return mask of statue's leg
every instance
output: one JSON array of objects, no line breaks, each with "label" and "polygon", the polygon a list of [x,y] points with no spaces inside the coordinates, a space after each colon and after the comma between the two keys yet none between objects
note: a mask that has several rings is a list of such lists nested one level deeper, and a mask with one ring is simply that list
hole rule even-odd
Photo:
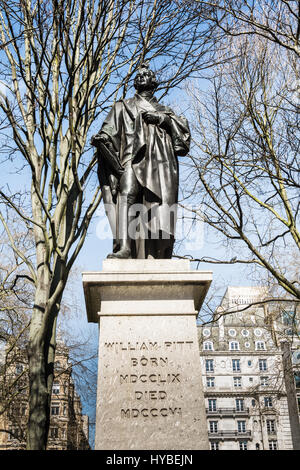
[{"label": "statue's leg", "polygon": [[147,240],[147,258],[154,259],[171,259],[172,257],[174,242],[175,240],[173,235],[167,234],[162,235],[162,233],[160,230],[160,238],[152,240],[151,239]]},{"label": "statue's leg", "polygon": [[107,256],[110,258],[122,258],[126,259],[132,257],[131,246],[131,239],[128,232],[128,227],[131,221],[129,219],[129,209],[136,201],[140,190],[140,186],[138,182],[131,166],[131,162],[129,162],[125,168],[125,170],[120,180],[119,209],[118,217],[119,215],[119,231],[118,236],[120,244],[120,250]]}]

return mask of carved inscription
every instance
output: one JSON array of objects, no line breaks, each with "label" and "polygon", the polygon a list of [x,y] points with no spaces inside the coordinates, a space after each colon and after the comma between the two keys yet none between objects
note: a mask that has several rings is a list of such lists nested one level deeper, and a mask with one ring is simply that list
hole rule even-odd
[{"label": "carved inscription", "polygon": [[[193,341],[167,341],[159,342],[147,340],[142,342],[105,342],[106,351],[116,354],[126,351],[129,353],[128,362],[129,370],[119,374],[119,385],[132,384],[136,387],[129,398],[132,403],[130,407],[125,407],[120,410],[120,415],[122,419],[140,418],[155,418],[182,417],[182,408],[179,403],[173,404],[181,396],[173,390],[183,382],[182,372],[177,372],[172,353],[189,351],[195,346]],[[138,356],[137,352],[142,352],[142,357]],[[168,397],[171,392],[172,396]]]},{"label": "carved inscription", "polygon": [[120,383],[149,383],[147,382],[156,383],[169,383],[180,382],[180,374],[175,374],[171,373],[173,374],[165,374],[167,375],[159,374],[143,374],[139,375],[133,374],[120,375]]},{"label": "carved inscription", "polygon": [[162,357],[156,358],[158,357],[153,357],[147,358],[143,356],[143,357],[139,359],[137,358],[132,357],[131,360],[131,366],[138,366],[139,364],[143,366],[151,365],[152,366],[159,366],[157,365],[163,366],[167,366],[168,364],[168,359],[167,357],[163,358]]},{"label": "carved inscription", "polygon": [[135,399],[138,400],[144,399],[145,400],[156,400],[160,399],[161,400],[165,399],[167,395],[166,391],[160,390],[153,390],[151,391],[135,391]]},{"label": "carved inscription", "polygon": [[117,353],[123,351],[156,351],[163,350],[171,352],[178,351],[191,350],[193,346],[193,341],[173,341],[157,342],[146,341],[142,342],[105,342],[104,346],[106,349],[110,349]]},{"label": "carved inscription", "polygon": [[181,408],[173,408],[173,410],[170,406],[170,408],[160,408],[162,409],[154,408],[150,409],[148,408],[144,408],[140,410],[138,409],[121,409],[121,417],[124,418],[124,417],[129,418],[136,418],[140,416],[145,417],[156,417],[160,416],[165,417],[177,415],[181,416]]}]

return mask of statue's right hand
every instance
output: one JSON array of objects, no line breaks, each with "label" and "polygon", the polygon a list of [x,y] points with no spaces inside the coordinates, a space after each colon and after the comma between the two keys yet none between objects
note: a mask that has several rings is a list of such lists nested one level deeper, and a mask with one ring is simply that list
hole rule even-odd
[{"label": "statue's right hand", "polygon": [[105,143],[103,144],[108,144],[109,142],[109,138],[104,134],[97,134],[93,136],[92,135],[91,141],[91,145],[97,147],[100,142]]},{"label": "statue's right hand", "polygon": [[97,135],[93,135],[90,142],[92,144],[90,145],[97,146],[97,142],[99,141],[99,136]]}]

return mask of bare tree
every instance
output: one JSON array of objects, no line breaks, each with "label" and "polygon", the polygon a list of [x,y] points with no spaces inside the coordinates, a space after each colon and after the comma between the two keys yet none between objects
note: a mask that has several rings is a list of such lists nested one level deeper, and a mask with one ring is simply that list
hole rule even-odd
[{"label": "bare tree", "polygon": [[[25,263],[11,247],[9,238],[4,230],[0,239],[0,297],[1,301],[0,314],[0,441],[5,435],[9,435],[9,440],[14,446],[17,439],[21,448],[26,447],[26,430],[28,415],[28,396],[29,390],[27,348],[32,306],[34,297],[34,289],[30,281]],[[76,384],[76,389],[86,407],[91,411],[95,404],[97,357],[96,338],[89,335],[86,326],[81,323],[80,313],[82,307],[79,303],[79,266],[70,272],[60,307],[60,320],[57,327],[60,346],[60,352],[64,347],[68,352],[70,359],[66,368],[55,370],[56,377],[67,372],[72,374]],[[12,218],[14,214],[9,211],[10,215],[10,229],[16,246],[20,252],[26,254],[27,258],[33,257],[34,240],[31,233],[26,230],[22,231],[17,216],[13,222]],[[74,323],[78,326],[75,332]],[[55,363],[58,361],[56,353]]]},{"label": "bare tree", "polygon": [[[194,110],[194,146],[190,161],[191,172],[189,180],[193,181],[191,192],[195,217],[200,217],[209,225],[226,245],[229,257],[223,261],[218,255],[213,259],[203,257],[202,261],[211,262],[244,263],[264,268],[291,300],[300,301],[299,262],[294,265],[295,269],[291,269],[290,256],[299,261],[300,245],[300,234],[298,229],[300,201],[299,197],[300,175],[299,158],[299,130],[298,97],[294,86],[297,76],[293,61],[275,44],[266,42],[263,38],[254,36],[242,36],[231,45],[231,51],[234,58],[227,65],[216,69],[207,91],[194,90],[192,99]],[[187,198],[189,193],[184,191]]]},{"label": "bare tree", "polygon": [[[19,258],[9,246],[9,240],[4,230],[0,237],[0,298],[1,302],[0,315],[0,434],[9,433],[13,438],[22,439],[24,427],[19,415],[13,420],[14,426],[8,429],[5,423],[5,417],[9,415],[15,418],[16,402],[21,406],[21,395],[28,390],[27,373],[28,369],[24,355],[20,355],[20,349],[25,350],[28,337],[33,290],[28,278],[27,270],[22,259]],[[26,231],[21,231],[19,227],[14,226],[11,220],[11,231],[13,235],[15,246],[22,250],[29,258],[32,248],[32,240]],[[18,366],[18,373],[15,372]]]},{"label": "bare tree", "polygon": [[0,29],[1,51],[0,67],[5,87],[1,89],[0,107],[2,114],[1,124],[6,133],[1,152],[6,154],[7,163],[11,162],[28,177],[30,188],[30,205],[18,204],[14,197],[2,187],[1,200],[10,207],[33,233],[35,250],[33,260],[18,250],[5,215],[1,214],[1,221],[9,235],[12,247],[26,265],[35,293],[30,326],[29,343],[30,413],[28,427],[28,449],[45,449],[49,423],[49,407],[53,377],[53,367],[56,341],[55,336],[57,317],[69,273],[84,242],[91,219],[101,200],[101,193],[94,179],[96,159],[90,153],[88,135],[96,119],[119,96],[124,96],[131,84],[132,75],[142,61],[155,59],[161,82],[161,96],[192,73],[208,66],[214,50],[210,27],[187,6],[178,7],[171,2],[160,0],[114,0],[50,0],[31,0],[9,1],[1,0]]},{"label": "bare tree", "polygon": [[295,55],[299,58],[300,54],[300,5],[298,0],[217,0],[213,1],[199,0],[187,0],[183,3],[188,4],[204,18],[216,26],[220,34],[225,38],[257,35],[279,46]]}]

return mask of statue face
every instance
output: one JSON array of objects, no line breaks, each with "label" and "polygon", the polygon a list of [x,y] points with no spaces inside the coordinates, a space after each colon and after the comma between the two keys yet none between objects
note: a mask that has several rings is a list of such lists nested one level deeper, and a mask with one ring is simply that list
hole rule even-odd
[{"label": "statue face", "polygon": [[138,91],[149,90],[156,88],[156,83],[154,75],[152,71],[147,69],[142,68],[138,71],[134,81],[134,85],[135,87]]}]

